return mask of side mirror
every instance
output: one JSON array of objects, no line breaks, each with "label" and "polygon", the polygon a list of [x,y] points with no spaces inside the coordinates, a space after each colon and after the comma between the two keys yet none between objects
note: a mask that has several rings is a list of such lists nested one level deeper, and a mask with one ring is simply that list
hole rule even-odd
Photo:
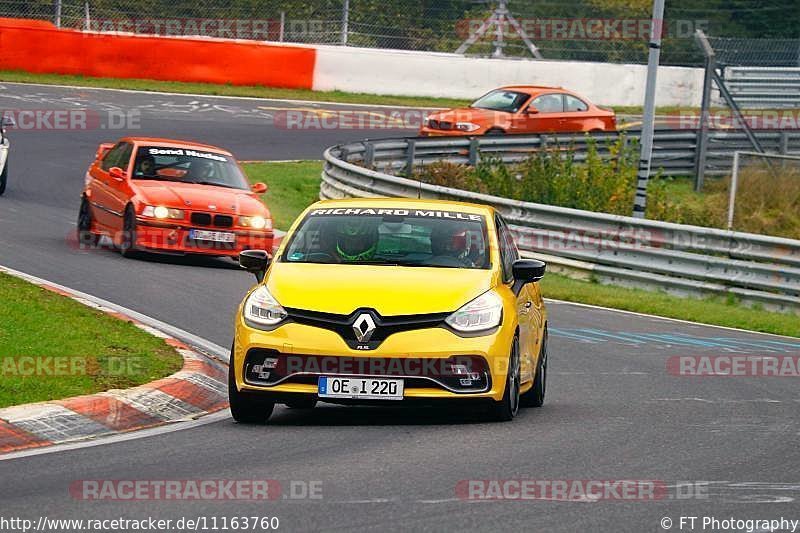
[{"label": "side mirror", "polygon": [[513,263],[512,270],[515,282],[514,285],[514,292],[518,293],[524,285],[540,281],[545,276],[546,266],[544,262],[532,259],[519,259]]},{"label": "side mirror", "polygon": [[0,143],[4,140],[7,127],[12,127],[16,126],[16,122],[14,120],[12,116],[6,115],[2,115],[2,119],[0,119]]},{"label": "side mirror", "polygon": [[109,170],[109,174],[111,178],[115,180],[120,182],[125,180],[127,176],[125,172],[121,168],[117,167],[111,167]]},{"label": "side mirror", "polygon": [[268,267],[270,263],[270,257],[267,251],[263,250],[244,250],[239,255],[239,261],[240,267],[254,274],[259,283],[263,281]]},{"label": "side mirror", "polygon": [[537,114],[540,112],[539,111],[535,106],[531,105],[527,107],[526,114],[531,115]]},{"label": "side mirror", "polygon": [[259,182],[254,184],[251,187],[252,192],[259,194],[261,194],[265,193],[269,190],[268,186],[264,183]]}]

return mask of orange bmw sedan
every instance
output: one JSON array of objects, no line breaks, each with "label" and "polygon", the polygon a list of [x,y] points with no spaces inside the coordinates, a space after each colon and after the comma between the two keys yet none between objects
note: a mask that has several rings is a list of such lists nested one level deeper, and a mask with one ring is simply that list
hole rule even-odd
[{"label": "orange bmw sedan", "polygon": [[102,143],[86,175],[77,224],[79,242],[82,247],[96,245],[101,236],[107,236],[125,257],[142,251],[176,254],[195,254],[236,257],[244,249],[272,249],[274,235],[271,213],[258,196],[268,190],[264,183],[250,185],[232,154],[220,148],[191,142],[130,136],[115,143]]},{"label": "orange bmw sedan", "polygon": [[492,91],[472,103],[469,107],[452,109],[436,112],[426,118],[419,133],[423,136],[463,136],[576,132],[616,131],[616,119],[614,111],[597,106],[582,96],[562,88],[539,86],[507,86]]}]

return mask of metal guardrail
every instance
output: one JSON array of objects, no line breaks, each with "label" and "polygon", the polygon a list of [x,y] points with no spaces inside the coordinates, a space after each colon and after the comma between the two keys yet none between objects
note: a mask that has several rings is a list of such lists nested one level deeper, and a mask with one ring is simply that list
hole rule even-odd
[{"label": "metal guardrail", "polygon": [[[527,255],[542,258],[556,269],[605,282],[657,289],[680,294],[732,295],[743,301],[782,311],[800,312],[800,241],[717,229],[661,222],[518,201],[428,184],[396,175],[413,167],[444,159],[460,163],[474,162],[481,153],[491,152],[506,161],[515,161],[542,146],[543,138],[523,137],[468,139],[394,139],[360,142],[332,147],[325,151],[320,197],[326,199],[353,197],[405,197],[458,200],[492,205],[504,216],[515,233],[520,250]],[[662,147],[658,161],[686,161],[686,156],[673,146],[668,156]],[[671,134],[673,143],[687,142],[685,133]],[[738,138],[735,144],[745,144],[746,140]]]},{"label": "metal guardrail", "polygon": [[[443,137],[388,139],[352,143],[337,147],[345,161],[354,161],[364,166],[391,173],[408,173],[411,168],[444,159],[455,163],[475,164],[481,156],[499,157],[505,162],[517,162],[544,148],[558,147],[578,162],[586,160],[588,142],[594,142],[599,154],[606,157],[610,156],[610,146],[620,138],[625,142],[638,142],[638,133],[633,131],[623,132],[604,132],[588,134],[560,134],[520,135],[481,138]],[[694,176],[697,157],[697,132],[693,130],[656,130],[651,169],[651,175],[682,176]],[[728,175],[731,171],[734,152],[752,150],[746,133],[739,130],[709,130],[708,135],[706,157],[706,175]],[[754,132],[766,153],[787,154],[800,154],[800,130],[792,131],[765,130]]]},{"label": "metal guardrail", "polygon": [[800,107],[800,67],[726,67],[725,72],[725,82],[730,92],[741,108],[748,108],[760,107],[765,108]]}]

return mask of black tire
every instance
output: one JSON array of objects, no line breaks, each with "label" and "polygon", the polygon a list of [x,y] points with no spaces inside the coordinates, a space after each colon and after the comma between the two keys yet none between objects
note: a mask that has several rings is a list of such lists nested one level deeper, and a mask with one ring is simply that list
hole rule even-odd
[{"label": "black tire", "polygon": [[505,391],[501,402],[495,402],[491,409],[491,418],[496,421],[501,422],[511,421],[517,415],[520,405],[520,365],[519,340],[516,336],[513,340],[505,386]]},{"label": "black tire", "polygon": [[232,347],[230,358],[228,373],[228,387],[229,405],[232,416],[235,421],[242,424],[265,424],[270,417],[274,409],[275,402],[259,395],[238,390],[236,386],[235,377],[235,372],[234,351]]},{"label": "black tire", "polygon": [[507,133],[503,130],[499,128],[492,128],[488,130],[487,130],[485,134],[487,136],[501,136],[506,134]]},{"label": "black tire", "polygon": [[0,175],[0,197],[4,194],[6,187],[8,176],[8,156],[7,158],[4,167]]},{"label": "black tire", "polygon": [[316,405],[318,400],[316,397],[308,396],[309,397],[299,398],[285,402],[286,406],[291,409],[313,409]]},{"label": "black tire", "polygon": [[132,205],[128,205],[126,208],[123,221],[123,228],[122,241],[120,245],[120,252],[123,257],[128,258],[135,257],[137,251],[135,246],[136,236],[136,218],[135,211]]},{"label": "black tire", "polygon": [[532,407],[536,408],[541,407],[544,403],[545,399],[548,356],[547,346],[548,342],[548,334],[547,329],[545,326],[536,373],[533,386],[530,390],[521,396],[521,405],[524,407]]},{"label": "black tire", "polygon": [[97,244],[99,240],[99,236],[91,232],[92,218],[90,207],[87,199],[84,195],[81,200],[77,223],[77,234],[79,246],[82,248],[86,247],[90,248],[94,248]]}]

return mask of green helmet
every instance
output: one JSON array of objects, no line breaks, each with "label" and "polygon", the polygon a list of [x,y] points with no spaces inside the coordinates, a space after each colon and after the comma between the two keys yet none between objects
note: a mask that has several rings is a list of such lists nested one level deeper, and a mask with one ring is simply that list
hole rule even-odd
[{"label": "green helmet", "polygon": [[337,226],[337,252],[343,260],[350,262],[370,260],[375,254],[377,249],[378,235],[378,228],[377,221],[364,217],[355,218],[345,220]]}]

